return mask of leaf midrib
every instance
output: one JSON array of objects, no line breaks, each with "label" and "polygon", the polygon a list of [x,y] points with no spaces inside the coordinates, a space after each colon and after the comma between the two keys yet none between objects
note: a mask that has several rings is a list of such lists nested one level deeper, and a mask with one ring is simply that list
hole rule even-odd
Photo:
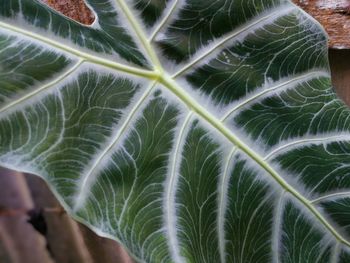
[{"label": "leaf midrib", "polygon": [[15,32],[28,37],[36,40],[55,48],[73,55],[84,60],[113,69],[118,70],[134,75],[151,79],[156,79],[159,77],[159,73],[156,71],[146,70],[127,65],[115,62],[109,59],[101,58],[103,57],[98,57],[94,55],[71,47],[58,42],[49,38],[43,36],[39,34],[31,32],[9,24],[2,21],[0,21],[0,27],[9,31]]},{"label": "leaf midrib", "polygon": [[84,60],[116,70],[121,71],[156,81],[162,84],[183,102],[187,105],[190,110],[196,113],[218,131],[233,144],[255,161],[266,171],[270,174],[273,179],[284,189],[291,194],[305,206],[320,222],[325,228],[329,230],[338,241],[350,247],[350,242],[345,239],[336,229],[332,227],[321,213],[314,207],[313,203],[301,194],[288,183],[257,153],[252,150],[237,136],[227,128],[224,124],[192,98],[189,93],[179,86],[171,76],[165,72],[161,66],[154,50],[146,38],[138,22],[134,17],[124,0],[116,0],[120,5],[140,40],[145,50],[155,66],[154,71],[140,69],[135,67],[117,63],[111,60],[102,58],[64,45],[58,42],[42,36],[38,34],[27,31],[0,21],[0,27],[8,30],[13,31],[34,39],[61,50],[72,54]]}]

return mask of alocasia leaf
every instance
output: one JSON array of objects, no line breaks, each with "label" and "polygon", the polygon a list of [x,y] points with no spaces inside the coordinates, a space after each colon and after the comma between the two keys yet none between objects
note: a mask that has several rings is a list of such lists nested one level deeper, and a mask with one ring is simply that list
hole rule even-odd
[{"label": "alocasia leaf", "polygon": [[327,57],[326,35],[318,23],[287,0],[162,0],[90,0],[86,2],[97,17],[91,26],[82,25],[58,13],[37,0],[0,0],[0,161],[2,166],[39,175],[45,180],[70,214],[100,234],[120,241],[136,259],[142,262],[244,262],[248,263],[279,262],[350,262],[350,111],[337,97],[332,88]]}]

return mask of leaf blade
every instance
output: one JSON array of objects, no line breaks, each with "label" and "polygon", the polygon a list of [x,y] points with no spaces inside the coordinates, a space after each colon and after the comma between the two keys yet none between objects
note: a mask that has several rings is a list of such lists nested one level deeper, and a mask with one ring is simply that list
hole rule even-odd
[{"label": "leaf blade", "polygon": [[[66,57],[83,60],[81,65],[76,64],[77,72],[66,80],[59,78],[52,91],[31,99],[32,104],[18,106],[13,113],[3,114],[0,119],[0,157],[2,165],[34,172],[45,177],[70,213],[102,235],[119,240],[141,261],[158,262],[211,262],[220,258],[222,262],[238,261],[277,260],[293,262],[306,258],[311,262],[327,261],[345,257],[349,243],[338,218],[332,219],[322,208],[324,197],[339,198],[330,189],[337,190],[342,198],[346,192],[346,166],[349,110],[337,99],[331,88],[328,65],[325,50],[325,35],[316,23],[287,1],[251,2],[233,1],[228,8],[226,1],[218,1],[219,12],[227,11],[221,18],[229,22],[216,31],[200,37],[207,25],[201,23],[198,32],[193,31],[197,26],[177,28],[173,25],[187,24],[203,15],[194,8],[195,3],[189,0],[187,11],[181,2],[165,2],[154,17],[146,17],[152,8],[146,8],[143,2],[134,6],[141,14],[141,19],[150,19],[145,31],[132,6],[122,0],[118,0],[119,5],[107,0],[106,7],[94,0],[89,1],[99,20],[109,6],[112,17],[125,13],[122,29],[130,37],[122,38],[119,44],[131,47],[124,59],[132,61],[135,65],[106,58],[104,50],[82,50],[78,47],[67,46],[40,34],[28,32],[17,25],[9,25],[3,17],[14,15],[3,10],[1,25],[18,37],[23,35],[28,43],[32,37],[41,48],[51,50],[61,49]],[[207,6],[204,16],[212,16],[212,21],[220,21],[217,9],[204,2],[197,7]],[[326,157],[330,161],[325,172],[315,176],[313,167]],[[331,171],[336,166],[343,176],[341,182],[336,184]],[[188,33],[189,38],[173,42],[181,30]],[[158,50],[160,44],[168,44],[179,51]],[[42,9],[41,4],[23,1],[24,5]],[[41,22],[28,19],[29,23],[42,27]],[[278,238],[285,245],[283,250],[277,247]],[[232,155],[233,163],[221,161]],[[315,154],[314,160],[307,155],[311,149]],[[107,23],[101,34],[110,32]],[[149,87],[152,82],[159,83],[153,90]],[[149,57],[153,65],[146,63],[144,57]],[[323,187],[330,180],[333,188]],[[237,87],[240,93],[228,94]],[[277,222],[278,229],[273,229],[272,222]],[[66,23],[73,23],[65,18],[58,17]],[[180,19],[185,13],[189,21]],[[299,153],[304,161],[297,162]],[[344,142],[336,138],[340,133]],[[33,85],[27,84],[26,88],[33,89]],[[168,18],[166,14],[179,14]],[[47,165],[44,159],[49,159],[51,164]],[[298,114],[304,109],[307,115]],[[296,244],[305,245],[301,250]],[[231,18],[234,11],[238,17]],[[149,30],[152,23],[155,31]],[[50,81],[52,76],[43,76]],[[327,212],[334,215],[333,209]]]}]

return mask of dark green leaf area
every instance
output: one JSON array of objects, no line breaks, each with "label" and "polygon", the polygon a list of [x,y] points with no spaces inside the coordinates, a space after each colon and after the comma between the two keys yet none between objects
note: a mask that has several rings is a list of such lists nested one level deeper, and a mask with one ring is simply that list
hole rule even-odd
[{"label": "dark green leaf area", "polygon": [[228,188],[228,196],[227,211],[225,221],[225,231],[226,249],[227,255],[226,262],[249,262],[270,263],[272,258],[271,249],[273,240],[272,235],[274,224],[274,212],[278,203],[278,193],[268,183],[263,181],[262,177],[268,176],[265,172],[257,169],[253,163],[242,154],[237,154],[231,162],[232,169],[230,172],[230,178]]},{"label": "dark green leaf area", "polygon": [[316,197],[320,194],[324,194],[341,189],[350,189],[350,157],[350,143],[346,141],[336,141],[323,144],[322,143],[315,145],[310,144],[302,145],[289,151],[279,154],[274,160],[288,175],[288,179],[297,179],[302,185],[308,189],[310,197]]},{"label": "dark green leaf area", "polygon": [[220,169],[220,161],[223,157],[220,145],[215,139],[216,134],[209,131],[202,124],[200,120],[195,120],[191,125],[183,148],[178,186],[176,197],[178,225],[178,236],[181,249],[181,254],[190,262],[217,262],[219,258],[218,240],[217,231],[217,206],[218,194],[217,189],[219,181]]},{"label": "dark green leaf area", "polygon": [[[53,94],[51,94],[42,99],[40,103],[27,106],[20,110],[11,113],[8,118],[1,119],[0,124],[0,151],[2,156],[1,161],[5,162],[8,161],[13,165],[18,165],[20,164],[24,166],[28,165],[30,166],[26,168],[30,170],[31,166],[35,164],[30,161],[35,160],[34,156],[39,155],[47,150],[60,138],[60,134],[63,126],[63,120],[61,116],[63,112],[62,104],[59,97]],[[11,151],[14,151],[9,155],[5,154]]]},{"label": "dark green leaf area", "polygon": [[285,140],[292,139],[308,135],[324,134],[335,132],[348,131],[350,126],[349,111],[348,107],[338,99],[336,95],[330,87],[330,79],[323,76],[297,84],[293,89],[288,89],[282,88],[274,93],[267,93],[270,97],[260,96],[247,104],[238,112],[231,122],[234,127],[241,127],[249,135],[252,140],[259,140],[267,150]]},{"label": "dark green leaf area", "polygon": [[188,59],[200,48],[207,45],[216,38],[218,38],[234,30],[254,17],[260,15],[269,9],[278,7],[280,5],[287,2],[286,0],[268,0],[248,1],[246,0],[232,1],[221,0],[215,1],[189,0],[182,6],[181,6],[176,19],[170,25],[165,33],[166,38],[157,42],[164,52],[165,56],[178,63]]},{"label": "dark green leaf area", "polygon": [[[163,224],[163,203],[164,189],[168,168],[168,163],[171,155],[175,130],[180,116],[177,107],[160,96],[150,101],[134,123],[130,123],[127,129],[127,137],[117,141],[115,146],[102,162],[103,168],[97,168],[91,176],[98,179],[93,184],[87,200],[85,204],[78,213],[82,218],[87,218],[89,224],[99,228],[103,232],[115,236],[123,242],[136,257],[147,259],[147,262],[160,262],[166,259],[170,260]],[[140,251],[144,252],[141,256]]]},{"label": "dark green leaf area", "polygon": [[350,262],[350,253],[349,249],[344,249],[340,254],[338,263],[346,263]]},{"label": "dark green leaf area", "polygon": [[287,201],[284,208],[281,229],[281,239],[278,245],[280,252],[280,261],[284,263],[294,263],[298,262],[317,263],[330,263],[332,251],[333,248],[330,236],[326,235],[325,229],[313,222],[305,213],[305,211],[301,210],[297,205],[290,201]]},{"label": "dark green leaf area", "polygon": [[152,27],[158,20],[169,3],[169,0],[133,0],[133,4],[135,9],[139,11],[141,15],[141,17],[143,21],[147,27]]},{"label": "dark green leaf area", "polygon": [[98,27],[82,25],[73,20],[69,19],[37,0],[33,1],[0,0],[0,17],[4,17],[7,19],[13,19],[17,16],[23,16],[24,22],[22,23],[32,25],[27,29],[36,32],[40,29],[39,33],[45,37],[58,38],[61,42],[63,38],[68,39],[77,45],[85,49],[89,49],[95,52],[104,53],[110,55],[116,53],[124,59],[137,65],[147,67],[148,63],[143,55],[138,49],[134,41],[122,25],[117,20],[121,18],[115,7],[110,2],[95,0],[89,0],[88,2],[97,15]]},{"label": "dark green leaf area", "polygon": [[348,237],[350,236],[350,199],[349,197],[345,197],[341,198],[342,197],[332,200],[326,200],[320,203],[320,205],[322,209],[332,220],[338,226],[344,231],[345,231]]},{"label": "dark green leaf area", "polygon": [[52,79],[52,77],[66,69],[66,67],[72,63],[72,60],[62,54],[53,52],[29,42],[24,41],[14,36],[0,34],[0,88],[0,105],[5,104],[8,100],[30,91],[34,85],[38,85],[47,80]]},{"label": "dark green leaf area", "polygon": [[[87,167],[90,167],[95,157],[102,149],[110,138],[115,132],[122,117],[128,112],[128,108],[140,86],[130,80],[109,74],[102,74],[91,70],[79,75],[77,80],[62,89],[62,100],[64,101],[65,115],[65,126],[62,140],[51,155],[45,158],[46,166],[46,170],[51,172],[48,180],[54,184],[57,179],[57,187],[65,190],[67,204],[73,204],[71,200],[75,195],[80,183],[77,179],[87,172]],[[72,179],[77,180],[74,185]],[[67,178],[66,182],[61,178]]]},{"label": "dark green leaf area", "polygon": [[[66,203],[70,204],[76,190],[77,185],[82,174],[86,172],[86,166],[89,166],[96,153],[101,150],[101,145],[105,144],[108,137],[115,132],[115,128],[127,107],[139,88],[136,84],[129,80],[106,74],[100,74],[91,70],[81,73],[63,86],[53,90],[38,103],[34,102],[31,106],[26,106],[22,110],[12,113],[10,118],[2,119],[0,123],[1,144],[2,162],[10,162],[14,165],[19,164],[27,168],[29,172],[42,174],[54,187],[61,191]],[[5,154],[12,150],[11,156]]]},{"label": "dark green leaf area", "polygon": [[217,106],[226,105],[243,98],[248,94],[262,87],[266,89],[279,85],[284,81],[288,81],[308,74],[311,68],[323,69],[326,72],[328,68],[327,51],[324,47],[326,41],[325,37],[321,35],[320,29],[315,26],[306,28],[300,24],[300,14],[298,10],[288,15],[283,16],[267,24],[252,31],[242,40],[239,38],[232,43],[229,48],[224,49],[206,64],[191,72],[186,75],[186,79],[190,82],[195,89],[210,97]]}]

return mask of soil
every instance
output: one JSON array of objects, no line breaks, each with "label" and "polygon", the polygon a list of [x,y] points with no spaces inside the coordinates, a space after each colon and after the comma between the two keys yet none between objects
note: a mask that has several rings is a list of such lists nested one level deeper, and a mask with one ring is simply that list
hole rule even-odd
[{"label": "soil", "polygon": [[74,20],[87,25],[92,24],[94,20],[94,15],[91,11],[86,5],[84,1],[85,0],[40,0],[43,2],[47,4],[54,9],[60,12]]}]

